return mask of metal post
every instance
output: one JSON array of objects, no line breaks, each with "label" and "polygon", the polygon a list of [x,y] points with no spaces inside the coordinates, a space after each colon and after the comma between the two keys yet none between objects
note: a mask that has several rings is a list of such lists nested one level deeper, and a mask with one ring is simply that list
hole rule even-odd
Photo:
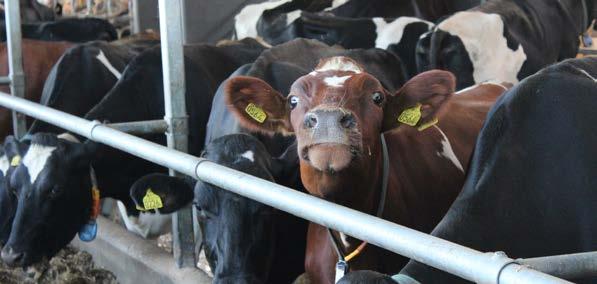
[{"label": "metal post", "polygon": [[112,0],[107,0],[105,3],[106,7],[106,11],[108,19],[111,22],[113,22],[112,15]]},{"label": "metal post", "polygon": [[[182,14],[182,0],[159,0],[159,12],[164,91],[165,114],[164,118],[170,128],[166,134],[168,147],[184,152],[188,152],[188,117],[186,111],[183,43]],[[173,250],[175,259],[179,267],[196,267],[196,261],[194,253],[193,215],[192,207],[188,206],[176,213],[173,217]],[[171,168],[170,175],[178,175]]]},{"label": "metal post", "polygon": [[[7,41],[9,64],[10,91],[13,96],[24,98],[25,89],[25,79],[23,70],[22,59],[21,28],[20,9],[19,0],[5,0],[5,10]],[[25,115],[13,111],[12,114],[14,135],[19,138],[25,134],[27,129]]]},{"label": "metal post", "polygon": [[72,15],[76,15],[77,1],[78,0],[71,0],[71,9]]},{"label": "metal post", "polygon": [[533,269],[558,277],[566,279],[579,279],[597,276],[597,252],[586,252],[584,253],[580,253],[561,255],[541,257],[524,259],[520,259],[519,262],[524,265],[528,266]]},{"label": "metal post", "polygon": [[87,11],[87,15],[91,15],[92,13],[93,0],[88,0],[86,1]]}]

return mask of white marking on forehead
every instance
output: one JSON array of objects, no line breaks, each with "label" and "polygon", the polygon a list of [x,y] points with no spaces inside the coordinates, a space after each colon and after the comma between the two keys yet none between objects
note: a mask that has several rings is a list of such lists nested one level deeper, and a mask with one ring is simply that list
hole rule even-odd
[{"label": "white marking on forehead", "polygon": [[464,11],[455,14],[439,24],[437,28],[460,38],[468,54],[473,66],[473,77],[476,83],[491,80],[495,80],[503,82],[518,83],[517,75],[521,68],[527,57],[521,44],[519,44],[517,50],[511,50],[507,45],[507,41],[503,34],[504,28],[504,24],[501,18],[498,14],[488,14],[476,11],[474,12]]},{"label": "white marking on forehead", "polygon": [[350,0],[333,0],[332,2],[332,6],[324,9],[324,11],[329,11],[334,9],[348,2]]},{"label": "white marking on forehead", "polygon": [[342,57],[337,56],[337,57],[328,58],[315,70],[316,72],[333,71],[344,71],[358,73],[356,74],[363,72],[360,66],[359,66],[352,61]]},{"label": "white marking on forehead", "polygon": [[258,37],[257,30],[257,23],[259,19],[262,15],[264,11],[269,9],[274,8],[283,4],[292,1],[290,0],[283,0],[281,1],[267,2],[256,4],[248,5],[243,8],[235,17],[235,32],[237,37],[236,39],[240,40],[248,37],[253,38]]},{"label": "white marking on forehead", "polygon": [[376,27],[377,37],[375,43],[375,47],[383,49],[387,49],[389,45],[398,43],[401,41],[404,31],[405,27],[409,24],[419,22],[427,24],[429,29],[434,25],[430,22],[426,21],[413,17],[400,17],[391,22],[386,22],[384,18],[376,17],[371,19]]},{"label": "white marking on forehead", "polygon": [[579,71],[585,75],[589,78],[593,80],[593,81],[597,83],[597,79],[592,76],[585,70],[580,68],[575,68]]},{"label": "white marking on forehead", "polygon": [[56,148],[56,147],[37,144],[31,144],[24,158],[23,159],[22,164],[25,165],[28,170],[31,184],[33,184],[45,166],[48,159]]},{"label": "white marking on forehead", "polygon": [[349,75],[346,75],[348,76],[344,76],[340,77],[336,76],[328,77],[324,78],[324,82],[327,83],[325,84],[331,87],[343,87],[344,82],[351,77],[353,76]]},{"label": "white marking on forehead", "polygon": [[2,155],[0,158],[0,170],[4,175],[6,174],[8,169],[9,169],[10,164],[6,155]]},{"label": "white marking on forehead", "polygon": [[249,160],[252,162],[254,162],[254,154],[251,150],[247,151],[241,154],[240,156]]},{"label": "white marking on forehead", "polygon": [[437,125],[433,125],[440,133],[441,134],[443,138],[441,142],[442,146],[442,151],[437,153],[438,156],[447,158],[449,160],[462,172],[464,173],[464,170],[462,165],[456,156],[453,150],[448,138],[444,133]]},{"label": "white marking on forehead", "polygon": [[293,22],[301,16],[301,10],[296,10],[289,13],[287,13],[286,18],[286,26],[290,25]]},{"label": "white marking on forehead", "polygon": [[65,132],[66,133],[59,134],[57,137],[57,138],[69,141],[76,143],[80,143],[80,141],[73,135],[71,133]]},{"label": "white marking on forehead", "polygon": [[120,79],[121,77],[121,73],[110,63],[105,55],[101,49],[99,53],[96,57],[117,79]]}]

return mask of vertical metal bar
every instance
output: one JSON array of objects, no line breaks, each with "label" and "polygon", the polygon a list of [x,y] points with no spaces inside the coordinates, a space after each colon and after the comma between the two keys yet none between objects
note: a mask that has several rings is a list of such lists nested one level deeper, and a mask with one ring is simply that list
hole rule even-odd
[{"label": "vertical metal bar", "polygon": [[[108,0],[105,2],[106,6],[106,12],[108,17],[111,17],[112,15],[112,1],[110,0]],[[111,22],[113,22],[114,21],[110,18],[107,19]]]},{"label": "vertical metal bar", "polygon": [[136,34],[140,32],[140,27],[139,6],[139,1],[141,0],[130,0],[129,5],[129,9],[131,16],[130,15],[131,34]]},{"label": "vertical metal bar", "polygon": [[92,13],[93,0],[87,0],[86,2],[87,10],[87,14],[89,15],[93,14]]},{"label": "vertical metal bar", "polygon": [[71,0],[71,11],[72,15],[76,15],[77,1],[78,0]]},{"label": "vertical metal bar", "polygon": [[[7,40],[9,63],[9,77],[11,81],[10,89],[11,95],[24,98],[25,86],[22,57],[21,26],[20,9],[19,0],[5,0],[5,12]],[[27,129],[25,115],[13,111],[12,114],[14,135],[19,138],[23,136]]]},{"label": "vertical metal bar", "polygon": [[[186,113],[185,94],[185,82],[182,25],[182,0],[159,0],[159,13],[163,72],[165,115],[165,119],[169,126],[167,137],[168,147],[185,152],[188,152],[188,117]],[[195,267],[196,261],[194,250],[193,218],[192,207],[188,206],[176,213],[173,217],[173,251],[176,262],[179,267]],[[170,176],[178,174],[170,169]]]}]

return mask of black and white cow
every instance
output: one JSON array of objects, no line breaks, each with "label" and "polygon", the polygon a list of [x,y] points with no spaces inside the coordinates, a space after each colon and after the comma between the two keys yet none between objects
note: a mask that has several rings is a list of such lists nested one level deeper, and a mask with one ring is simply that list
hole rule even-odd
[{"label": "black and white cow", "polygon": [[[27,23],[21,24],[22,36],[23,38],[52,41],[86,42],[96,40],[112,41],[117,39],[117,33],[115,28],[107,20],[96,18],[67,18],[49,22]],[[0,41],[6,41],[6,27],[4,21],[0,25]]]},{"label": "black and white cow", "polygon": [[[462,191],[440,223],[433,230],[432,235],[484,252],[505,251],[513,259],[576,253],[597,250],[597,222],[594,211],[597,205],[597,133],[594,129],[597,118],[597,58],[569,59],[547,68],[527,78],[501,97],[490,112],[478,139],[467,179]],[[414,279],[422,283],[469,283],[461,279],[411,260],[394,279]],[[371,272],[358,272],[341,283],[360,283],[356,279],[374,280],[388,278]],[[576,283],[596,283],[597,276],[586,279],[574,279]]]},{"label": "black and white cow", "polygon": [[[400,1],[390,0],[375,1],[363,0],[314,0],[310,1],[300,0],[284,0],[273,2],[267,2],[259,4],[247,5],[235,18],[235,33],[238,38],[248,37],[261,38],[271,44],[279,44],[295,38],[303,37],[314,38],[306,36],[309,32],[317,33],[316,29],[304,31],[310,27],[305,24],[300,12],[321,12],[322,17],[336,16],[342,18],[370,18],[374,17],[385,18],[393,18],[406,16],[422,18],[426,20],[433,21],[443,16],[471,8],[479,4],[480,0],[404,0]],[[357,37],[363,30],[357,29],[345,32],[353,32],[352,36]],[[341,28],[341,24],[335,28]]]},{"label": "black and white cow", "polygon": [[[10,183],[18,190],[18,205],[10,237],[4,248],[2,257],[8,265],[27,266],[45,256],[52,256],[67,244],[88,222],[92,205],[90,165],[94,168],[101,197],[109,197],[123,201],[133,208],[128,192],[130,187],[137,179],[150,172],[163,171],[160,167],[132,156],[89,140],[79,144],[72,135],[60,135],[45,133],[36,133],[30,136],[31,145],[14,173]],[[239,66],[256,58],[263,47],[252,42],[235,45],[217,47],[206,45],[185,46],[186,101],[189,118],[189,152],[196,155],[200,153],[204,139],[205,127],[213,94],[220,83]],[[164,108],[160,48],[156,47],[145,51],[131,62],[117,84],[103,100],[85,115],[85,119],[116,122],[162,119],[164,114]],[[164,134],[156,134],[145,137],[153,141],[165,144]]]},{"label": "black and white cow", "polygon": [[439,23],[434,30],[421,38],[417,48],[417,66],[419,72],[434,69],[443,69],[451,71],[457,76],[458,89],[488,80],[515,83],[548,65],[558,61],[576,56],[579,45],[579,36],[589,24],[587,20],[591,12],[592,1],[580,0],[513,1],[505,0],[492,0],[472,9],[454,14]]},{"label": "black and white cow", "polygon": [[[97,104],[112,88],[121,77],[126,66],[134,57],[140,54],[143,50],[159,43],[159,42],[141,40],[128,43],[124,45],[118,45],[99,41],[82,44],[68,50],[53,67],[45,83],[40,103],[53,108],[78,116],[83,116]],[[65,131],[57,127],[40,120],[35,120],[28,131],[29,134],[44,132],[60,133]]]},{"label": "black and white cow", "polygon": [[10,188],[10,178],[15,168],[19,165],[21,157],[24,155],[28,147],[28,143],[15,143],[16,139],[12,136],[8,136],[5,140],[2,149],[0,149],[0,245],[4,245],[7,241],[11,232],[12,224],[15,215],[17,204],[17,197],[14,188]]},{"label": "black and white cow", "polygon": [[300,18],[301,25],[300,30],[300,37],[316,39],[330,45],[338,44],[348,49],[359,48],[371,48],[375,47],[388,50],[396,54],[405,64],[409,78],[417,74],[415,56],[415,52],[417,43],[421,35],[431,29],[433,24],[430,22],[413,17],[401,17],[392,19],[388,19],[379,17],[369,18],[351,18],[325,15],[325,14],[303,12]]}]

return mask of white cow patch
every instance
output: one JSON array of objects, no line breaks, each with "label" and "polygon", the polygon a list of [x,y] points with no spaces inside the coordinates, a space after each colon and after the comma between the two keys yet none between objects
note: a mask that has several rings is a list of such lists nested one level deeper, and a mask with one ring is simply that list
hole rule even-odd
[{"label": "white cow patch", "polygon": [[297,10],[286,14],[287,19],[286,17],[286,23],[287,27],[289,25],[301,16],[301,10]]},{"label": "white cow patch", "polygon": [[247,151],[240,155],[240,156],[249,160],[252,162],[254,162],[254,155],[253,151],[249,151],[251,150]]},{"label": "white cow patch", "polygon": [[430,22],[426,21],[413,17],[400,17],[391,22],[386,22],[384,18],[377,17],[372,19],[376,27],[377,37],[375,43],[375,47],[383,49],[387,49],[389,45],[399,43],[403,35],[405,27],[410,23],[421,22],[426,23],[430,29],[434,25]]},{"label": "white cow patch", "polygon": [[348,2],[350,0],[333,0],[332,2],[332,6],[324,9],[324,11],[329,11],[334,9]]},{"label": "white cow patch", "polygon": [[80,141],[73,135],[71,133],[65,132],[66,133],[59,134],[57,137],[57,138],[65,140],[76,143],[80,143]]},{"label": "white cow patch", "polygon": [[37,144],[32,144],[29,148],[25,156],[22,161],[22,164],[25,165],[28,170],[31,184],[33,184],[45,166],[49,157],[56,148],[56,147]]},{"label": "white cow patch", "polygon": [[437,125],[433,125],[440,133],[441,134],[443,138],[441,142],[442,146],[442,151],[437,153],[438,156],[447,158],[449,160],[462,172],[464,173],[464,170],[462,165],[456,156],[453,150],[448,138],[444,133]]},{"label": "white cow patch", "polygon": [[316,72],[333,71],[344,71],[357,73],[362,73],[363,69],[354,62],[345,58],[340,56],[336,56],[328,59],[320,64],[315,70]]},{"label": "white cow patch", "polygon": [[240,40],[248,37],[253,38],[257,38],[257,23],[262,14],[266,10],[271,9],[291,1],[292,0],[280,0],[282,1],[267,2],[256,4],[248,5],[243,8],[235,17],[235,27],[236,39]]},{"label": "white cow patch", "polygon": [[346,75],[348,76],[342,76],[340,77],[336,76],[328,77],[324,78],[324,82],[327,83],[325,84],[331,87],[342,87],[345,81],[351,77],[351,75]]},{"label": "white cow patch", "polygon": [[578,68],[576,69],[585,75],[589,78],[593,80],[593,81],[597,83],[597,79],[591,76],[587,71],[583,69]]},{"label": "white cow patch", "polygon": [[119,79],[121,78],[121,74],[108,60],[104,53],[100,50],[99,54],[96,57],[116,78]]},{"label": "white cow patch", "polygon": [[8,162],[8,157],[6,155],[2,155],[0,158],[0,171],[4,174],[6,174],[8,169],[10,165],[9,160]]},{"label": "white cow patch", "polygon": [[527,57],[522,46],[520,44],[516,50],[511,50],[507,45],[507,41],[503,34],[504,28],[504,24],[500,16],[496,14],[490,14],[474,11],[475,12],[464,11],[455,14],[438,25],[438,29],[442,30],[461,39],[472,63],[473,67],[473,77],[476,83],[491,80],[514,83],[518,82],[517,75],[521,68]]}]

